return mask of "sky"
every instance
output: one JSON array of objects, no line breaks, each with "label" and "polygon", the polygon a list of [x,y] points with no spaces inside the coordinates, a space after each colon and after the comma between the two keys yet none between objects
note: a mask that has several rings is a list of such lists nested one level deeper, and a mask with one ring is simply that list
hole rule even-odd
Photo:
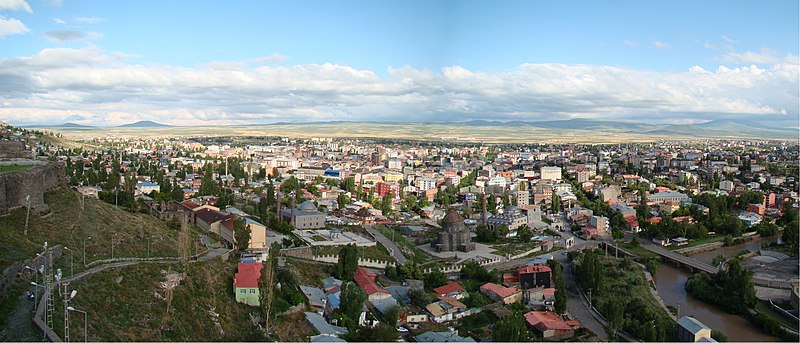
[{"label": "sky", "polygon": [[176,125],[220,125],[283,122],[352,121],[412,122],[486,120],[555,120],[577,118],[684,124],[720,119],[752,120],[797,128],[800,117],[798,39],[800,10],[796,0],[746,1],[389,1],[146,1],[0,0],[0,120],[17,125],[75,123],[104,126],[147,120]]}]

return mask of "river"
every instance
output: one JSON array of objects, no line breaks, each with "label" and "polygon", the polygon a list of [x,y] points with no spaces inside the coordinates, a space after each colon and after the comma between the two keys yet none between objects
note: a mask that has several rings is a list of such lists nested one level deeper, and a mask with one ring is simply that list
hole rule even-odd
[{"label": "river", "polygon": [[[688,295],[685,289],[685,284],[691,273],[687,270],[668,263],[661,263],[654,278],[658,292],[666,304],[680,308],[679,316],[691,315],[713,329],[717,329],[726,334],[731,341],[754,341],[758,342],[779,341],[777,337],[767,335],[742,317],[730,314],[716,307]],[[711,251],[691,255],[699,260],[710,263],[715,256],[722,254],[730,258],[743,249],[755,251],[760,249],[761,239],[755,239],[737,246],[724,247]]]}]

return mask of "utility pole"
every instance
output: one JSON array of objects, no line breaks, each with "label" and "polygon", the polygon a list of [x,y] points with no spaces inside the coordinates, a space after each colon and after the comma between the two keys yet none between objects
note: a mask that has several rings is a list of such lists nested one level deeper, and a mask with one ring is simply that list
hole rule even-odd
[{"label": "utility pole", "polygon": [[590,288],[588,293],[589,299],[589,303],[591,309],[593,307],[592,302],[592,288]]},{"label": "utility pole", "polygon": [[28,227],[30,210],[30,195],[28,195],[26,196],[27,208],[26,217],[24,231],[24,235],[27,236]]},{"label": "utility pole", "polygon": [[74,255],[73,250],[69,249],[68,247],[64,247],[64,249],[70,252],[70,269],[71,271],[70,276],[73,276],[74,274]]},{"label": "utility pole", "polygon": [[89,236],[89,237],[83,240],[83,262],[84,268],[86,265],[86,241],[91,239],[91,236]]}]

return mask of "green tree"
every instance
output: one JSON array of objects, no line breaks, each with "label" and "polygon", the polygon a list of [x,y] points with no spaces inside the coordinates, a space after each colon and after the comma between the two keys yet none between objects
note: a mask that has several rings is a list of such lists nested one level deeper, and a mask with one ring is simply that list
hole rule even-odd
[{"label": "green tree", "polygon": [[337,277],[344,281],[352,281],[355,272],[358,266],[359,254],[358,247],[354,244],[348,244],[340,249],[337,266]]},{"label": "green tree", "polygon": [[236,244],[239,251],[244,251],[249,248],[249,244],[251,237],[250,231],[247,227],[244,219],[239,218],[234,221],[233,233]]},{"label": "green tree", "polygon": [[496,342],[519,342],[530,341],[529,332],[524,321],[522,316],[515,315],[511,314],[504,317],[496,323],[492,332],[492,340]]},{"label": "green tree", "polygon": [[795,220],[789,224],[795,224],[786,226],[782,235],[781,239],[793,249],[796,250],[798,249],[798,239],[800,239],[798,235],[798,229],[797,220]]},{"label": "green tree", "polygon": [[356,283],[350,281],[343,283],[340,298],[340,310],[347,320],[347,324],[348,328],[354,328],[358,325],[360,316],[365,302],[367,298],[366,294],[361,289]]},{"label": "green tree", "polygon": [[429,273],[424,275],[424,282],[426,288],[436,288],[447,284],[447,276],[439,270],[435,268],[435,270]]},{"label": "green tree", "polygon": [[344,193],[340,193],[337,197],[337,201],[338,209],[344,209],[348,204],[349,206],[350,201],[349,197]]}]

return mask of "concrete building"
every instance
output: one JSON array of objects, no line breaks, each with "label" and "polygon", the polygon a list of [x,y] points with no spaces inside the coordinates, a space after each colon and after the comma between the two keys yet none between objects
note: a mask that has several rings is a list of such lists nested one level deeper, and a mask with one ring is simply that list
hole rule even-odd
[{"label": "concrete building", "polygon": [[663,191],[647,196],[648,201],[658,204],[659,203],[668,202],[672,202],[681,203],[681,202],[689,199],[689,196],[683,193],[678,192],[674,191]]},{"label": "concrete building", "polygon": [[515,191],[514,195],[516,199],[516,205],[517,207],[521,207],[529,205],[530,201],[530,193],[527,191]]},{"label": "concrete building", "polygon": [[510,231],[515,231],[520,227],[528,225],[528,216],[524,214],[518,209],[512,206],[508,206],[503,213],[492,216],[487,219],[487,226],[491,229],[498,229],[504,226]]},{"label": "concrete building", "polygon": [[465,228],[464,220],[455,209],[450,209],[442,221],[442,230],[439,234],[436,240],[431,243],[433,248],[438,252],[455,251],[469,252],[475,249],[475,244],[471,242],[470,231]]},{"label": "concrete building", "polygon": [[552,167],[546,166],[541,168],[540,173],[540,179],[545,180],[553,180],[551,181],[561,180],[562,176],[562,171],[560,167]]},{"label": "concrete building", "polygon": [[247,262],[238,264],[238,270],[234,278],[234,289],[236,301],[242,303],[252,306],[259,306],[259,292],[258,283],[263,265],[261,262]]},{"label": "concrete building", "polygon": [[711,334],[711,328],[694,318],[688,316],[684,316],[677,321],[676,328],[676,332],[678,341],[685,342],[712,341]]}]

